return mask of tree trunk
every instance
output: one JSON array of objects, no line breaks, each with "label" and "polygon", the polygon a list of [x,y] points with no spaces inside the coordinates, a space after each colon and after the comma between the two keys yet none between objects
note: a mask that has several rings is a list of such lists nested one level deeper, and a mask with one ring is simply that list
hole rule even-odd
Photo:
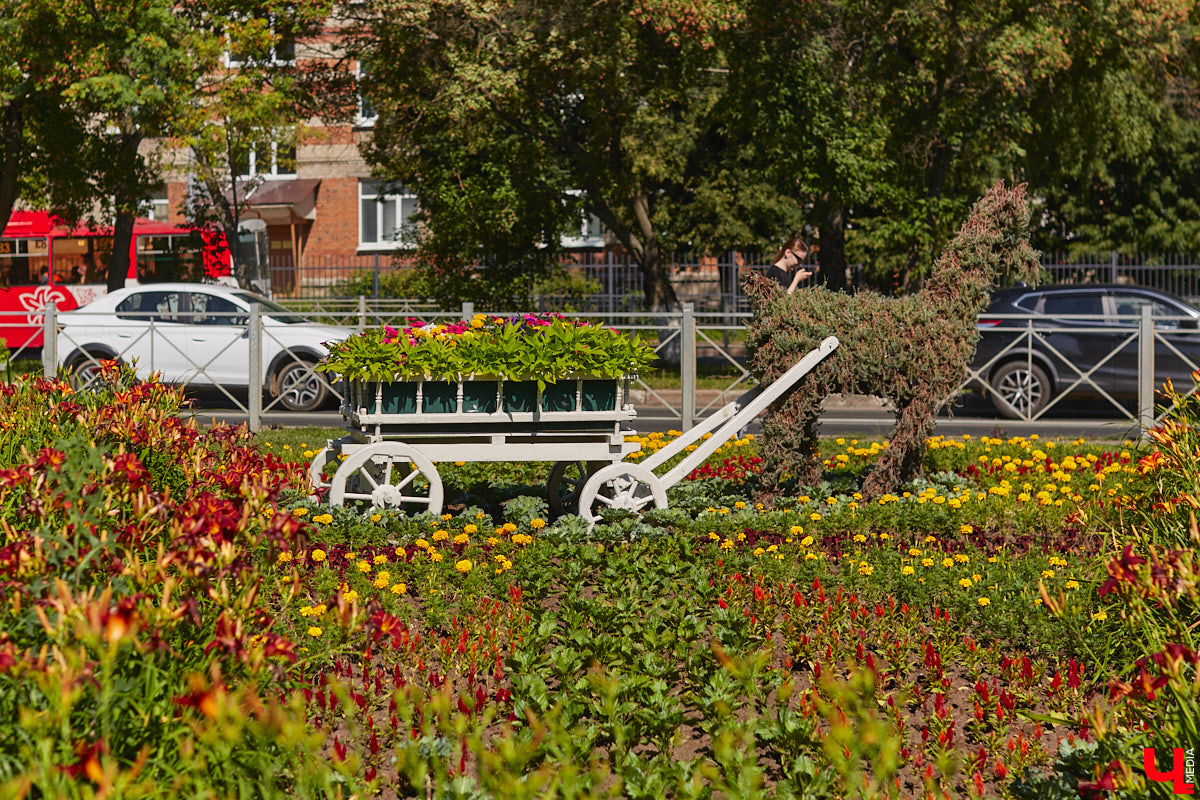
[{"label": "tree trunk", "polygon": [[0,121],[0,233],[6,228],[18,195],[18,183],[23,141],[23,117],[22,100],[14,99],[4,106]]},{"label": "tree trunk", "polygon": [[631,249],[642,273],[643,279],[645,309],[651,311],[670,311],[678,308],[678,300],[662,260],[656,233],[653,226],[649,206],[649,197],[643,188],[639,186],[633,202],[634,215],[639,229],[638,245]]},{"label": "tree trunk", "polygon": [[829,289],[837,291],[847,290],[845,241],[846,207],[837,199],[826,193],[820,200],[819,243],[818,257],[823,281]]},{"label": "tree trunk", "polygon": [[121,135],[117,169],[119,177],[114,190],[114,204],[116,212],[114,231],[113,248],[107,272],[107,287],[110,292],[124,287],[129,273],[134,224],[139,200],[140,188],[137,178],[138,148],[142,139],[140,132],[126,132]]}]

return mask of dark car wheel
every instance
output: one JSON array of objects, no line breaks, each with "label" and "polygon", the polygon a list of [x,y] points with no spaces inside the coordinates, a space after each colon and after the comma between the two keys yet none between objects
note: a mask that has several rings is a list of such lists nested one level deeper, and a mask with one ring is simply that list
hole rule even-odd
[{"label": "dark car wheel", "polygon": [[292,362],[282,366],[273,385],[278,387],[277,396],[281,405],[289,411],[308,412],[317,410],[325,405],[329,395],[329,386],[323,376],[313,371],[313,364]]},{"label": "dark car wheel", "polygon": [[1051,382],[1044,369],[1038,364],[1025,361],[1010,361],[997,369],[992,375],[990,383],[990,397],[995,408],[1002,416],[1012,419],[1021,419],[1034,416],[1045,407],[1051,396]]}]

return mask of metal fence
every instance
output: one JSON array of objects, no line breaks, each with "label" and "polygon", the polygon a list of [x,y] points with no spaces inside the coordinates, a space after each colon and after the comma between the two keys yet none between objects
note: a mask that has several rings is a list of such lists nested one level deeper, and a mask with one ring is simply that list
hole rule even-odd
[{"label": "metal fence", "polygon": [[[750,315],[738,314],[731,323],[726,314],[703,313],[687,302],[679,312],[647,314],[634,318],[627,314],[595,313],[582,316],[625,330],[638,332],[655,343],[655,349],[666,362],[679,364],[679,390],[666,390],[638,380],[632,400],[644,412],[677,419],[683,431],[736,397],[755,382],[745,365],[743,334]],[[223,353],[210,348],[198,354],[187,349],[178,326],[148,319],[144,336],[161,337],[161,353],[184,377],[179,380],[194,387],[215,385],[246,417],[252,430],[261,428],[264,413],[281,407],[264,353],[277,353],[275,365],[300,363],[311,369],[312,356],[289,351],[278,330],[265,325],[259,306],[248,317],[230,321],[238,339],[244,339],[244,378],[212,380],[213,365]],[[1173,344],[1166,328],[1157,328],[1147,306],[1135,327],[1123,330],[1117,350],[1136,344],[1138,356],[1138,390],[1136,419],[1146,429],[1155,422],[1155,349],[1166,348],[1196,370],[1196,360]],[[36,338],[46,340],[40,352],[44,374],[51,377],[63,367],[68,354],[88,345],[62,325],[59,313],[51,304],[34,326],[28,315],[0,314],[0,326],[16,326],[19,322],[27,333],[25,352]],[[415,313],[411,307],[382,308],[362,300],[352,309],[305,313],[315,321],[348,325],[350,330],[383,323],[402,325],[414,317],[427,321],[470,318],[475,310],[470,302],[455,310],[431,309]],[[1128,409],[1096,382],[1090,372],[1078,368],[1070,383],[1056,386],[1056,394],[1042,410],[1022,418],[1039,419],[1073,389],[1091,387],[1123,417],[1130,417]],[[1035,330],[1031,317],[1011,320],[1006,324],[1026,327],[1025,338],[1047,345],[1055,332],[1079,332],[1079,325],[1060,330],[1040,324]],[[726,384],[702,393],[697,390],[700,363],[726,365]],[[989,365],[983,365],[971,373],[947,403],[964,390],[987,383]],[[150,362],[139,364],[141,374],[161,367],[150,350]],[[128,360],[132,351],[128,347],[115,357]],[[1095,355],[1103,363],[1117,352]],[[74,311],[72,318],[88,317],[87,311]],[[23,352],[18,342],[16,356]]]}]

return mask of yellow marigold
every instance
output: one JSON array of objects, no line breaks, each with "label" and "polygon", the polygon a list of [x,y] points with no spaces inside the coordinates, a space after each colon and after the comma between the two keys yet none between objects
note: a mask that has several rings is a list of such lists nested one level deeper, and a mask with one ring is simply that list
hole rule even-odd
[{"label": "yellow marigold", "polygon": [[360,598],[356,590],[350,590],[344,592],[343,596],[346,602],[352,603],[357,601]]},{"label": "yellow marigold", "polygon": [[728,539],[723,540],[720,546],[721,549],[726,550],[732,549],[735,545],[733,541],[727,538]]},{"label": "yellow marigold", "polygon": [[1051,569],[1042,570],[1041,577],[1046,578],[1051,578],[1055,577],[1055,571]]},{"label": "yellow marigold", "polygon": [[790,527],[789,531],[791,535],[796,536],[802,535],[804,532],[804,528],[799,525],[794,525]]},{"label": "yellow marigold", "polygon": [[456,545],[466,545],[469,541],[469,536],[465,533],[460,533],[454,536],[453,543]]},{"label": "yellow marigold", "polygon": [[511,537],[513,542],[523,546],[532,543],[533,538],[527,534],[517,534]]},{"label": "yellow marigold", "polygon": [[970,534],[974,532],[974,527],[969,524],[965,524],[960,526],[960,534]]},{"label": "yellow marigold", "polygon": [[311,626],[308,630],[308,634],[312,637],[316,638],[321,636],[323,632],[322,628],[315,626]]},{"label": "yellow marigold", "polygon": [[287,551],[283,551],[279,553],[277,560],[279,564],[286,563],[292,561],[292,554]]},{"label": "yellow marigold", "polygon": [[913,575],[915,571],[913,567],[908,565],[902,566],[901,573],[903,575]]},{"label": "yellow marigold", "polygon": [[914,557],[922,555],[922,551],[917,548],[911,548],[907,551],[909,555]]},{"label": "yellow marigold", "polygon": [[821,514],[814,512],[809,515],[810,521],[818,521],[822,519]]},{"label": "yellow marigold", "polygon": [[758,547],[753,550],[753,555],[757,557],[762,556],[766,552],[764,548]]},{"label": "yellow marigold", "polygon": [[439,552],[430,550],[430,560],[435,563],[440,563],[443,559],[443,555]]},{"label": "yellow marigold", "polygon": [[369,561],[363,560],[358,562],[357,567],[358,571],[365,574],[371,572],[372,566]]},{"label": "yellow marigold", "polygon": [[292,510],[292,514],[297,517],[303,517],[309,514],[309,510],[306,508],[300,507],[302,508],[296,508]]},{"label": "yellow marigold", "polygon": [[486,543],[490,546],[496,546],[501,541],[497,538],[493,536],[486,539]]},{"label": "yellow marigold", "polygon": [[449,513],[445,513],[441,515],[441,520],[446,521],[447,521],[453,518],[453,515]]},{"label": "yellow marigold", "polygon": [[977,604],[981,606],[986,606],[990,604],[990,598],[984,596],[981,597],[977,598]]},{"label": "yellow marigold", "polygon": [[1069,590],[1078,589],[1080,584],[1074,580],[1068,580],[1065,585],[1065,588]]},{"label": "yellow marigold", "polygon": [[969,588],[973,585],[973,581],[969,578],[963,577],[965,578],[960,579],[958,583],[963,588]]},{"label": "yellow marigold", "polygon": [[414,543],[416,547],[423,550],[427,550],[430,546],[429,542],[422,538],[423,539],[419,539]]},{"label": "yellow marigold", "polygon": [[535,530],[539,530],[545,527],[547,523],[543,520],[539,518],[536,518],[530,521],[530,527]]},{"label": "yellow marigold", "polygon": [[967,563],[970,561],[969,556],[959,553],[954,555],[954,561],[960,563]]},{"label": "yellow marigold", "polygon": [[390,573],[385,570],[377,574],[373,582],[374,588],[379,589],[387,588],[390,583]]},{"label": "yellow marigold", "polygon": [[808,547],[812,545],[814,541],[813,537],[811,535],[807,535],[802,539],[800,543],[802,547]]},{"label": "yellow marigold", "polygon": [[866,576],[870,576],[874,572],[873,568],[868,563],[864,561],[859,565],[858,572],[861,575]]},{"label": "yellow marigold", "polygon": [[310,556],[312,561],[319,563],[324,562],[327,557],[327,553],[323,550],[318,548],[313,550]]},{"label": "yellow marigold", "polygon": [[464,526],[463,532],[469,535],[474,534],[478,532],[478,528],[475,524],[469,523]]},{"label": "yellow marigold", "polygon": [[818,560],[820,556],[810,551],[806,552],[805,559],[808,560]]},{"label": "yellow marigold", "polygon": [[383,516],[379,513],[375,513],[370,516],[370,521],[374,523],[380,522]]},{"label": "yellow marigold", "polygon": [[402,583],[395,583],[391,588],[391,592],[396,595],[402,595],[407,592],[407,588],[406,584]]},{"label": "yellow marigold", "polygon": [[431,539],[435,542],[439,542],[447,540],[450,537],[447,531],[443,529],[437,529],[433,534]]},{"label": "yellow marigold", "polygon": [[387,559],[386,555],[382,554],[377,554],[372,560],[375,565],[381,565],[386,563]]},{"label": "yellow marigold", "polygon": [[464,574],[470,572],[473,567],[471,560],[463,559],[455,563],[455,569],[460,573]]},{"label": "yellow marigold", "polygon": [[954,558],[947,557],[942,560],[942,566],[948,568],[953,567],[954,563]]},{"label": "yellow marigold", "polygon": [[1107,619],[1107,612],[1102,610],[1092,615],[1092,618],[1099,621],[1103,621]]},{"label": "yellow marigold", "polygon": [[518,527],[513,522],[507,522],[502,526],[505,533],[512,533],[516,531]]}]

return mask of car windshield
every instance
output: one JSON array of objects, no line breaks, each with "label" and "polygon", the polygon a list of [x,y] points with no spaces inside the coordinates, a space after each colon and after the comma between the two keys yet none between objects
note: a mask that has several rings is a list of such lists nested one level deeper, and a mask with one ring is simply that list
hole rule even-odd
[{"label": "car windshield", "polygon": [[246,292],[238,292],[233,295],[247,304],[259,303],[262,308],[262,313],[267,314],[273,319],[286,324],[299,324],[310,323],[311,321],[293,313],[288,309],[262,296]]}]

